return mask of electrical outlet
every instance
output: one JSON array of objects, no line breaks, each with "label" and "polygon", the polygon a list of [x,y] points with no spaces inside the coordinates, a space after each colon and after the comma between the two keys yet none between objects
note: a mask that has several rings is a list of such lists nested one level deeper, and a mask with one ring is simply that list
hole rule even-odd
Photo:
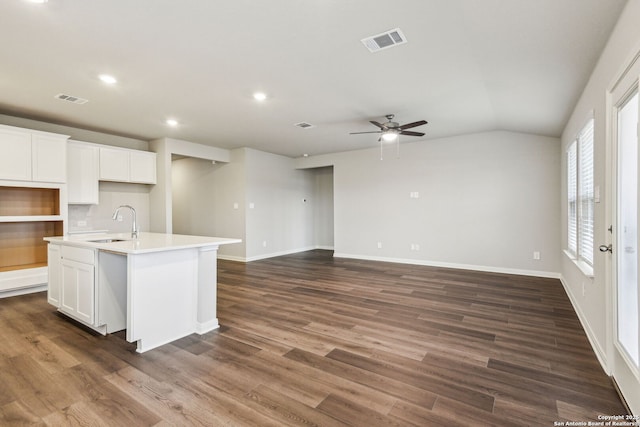
[{"label": "electrical outlet", "polygon": [[263,241],[262,245],[264,246],[262,247],[267,247],[267,241],[265,241],[267,240]]},{"label": "electrical outlet", "polygon": [[81,220],[77,221],[77,226],[79,227],[83,227],[87,226],[87,221],[85,220]]},{"label": "electrical outlet", "polygon": [[117,221],[120,222],[124,221],[123,220],[123,217],[120,213],[117,217]]},{"label": "electrical outlet", "polygon": [[382,242],[377,242],[377,248],[380,249],[382,248]]},{"label": "electrical outlet", "polygon": [[541,259],[541,255],[539,251],[534,251],[533,254],[533,259],[535,260],[539,260]]}]

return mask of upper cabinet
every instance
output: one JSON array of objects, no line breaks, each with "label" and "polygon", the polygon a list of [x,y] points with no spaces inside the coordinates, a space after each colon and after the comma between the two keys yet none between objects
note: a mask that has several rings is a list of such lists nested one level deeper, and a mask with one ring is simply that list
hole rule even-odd
[{"label": "upper cabinet", "polygon": [[66,183],[66,143],[68,136],[19,128],[10,126],[0,125],[0,174],[0,179],[25,181]]},{"label": "upper cabinet", "polygon": [[99,155],[100,159],[100,180],[149,184],[156,184],[156,153],[135,150],[105,147],[101,146]]},{"label": "upper cabinet", "polygon": [[69,140],[67,147],[67,177],[68,181],[67,192],[69,204],[99,204],[99,147],[82,142]]},{"label": "upper cabinet", "polygon": [[137,151],[132,150],[130,153],[130,182],[154,184],[156,183],[156,153],[151,152]]},{"label": "upper cabinet", "polygon": [[62,183],[66,182],[66,150],[67,136],[61,137],[56,135],[38,134],[32,134],[32,180],[42,182],[55,182]]}]

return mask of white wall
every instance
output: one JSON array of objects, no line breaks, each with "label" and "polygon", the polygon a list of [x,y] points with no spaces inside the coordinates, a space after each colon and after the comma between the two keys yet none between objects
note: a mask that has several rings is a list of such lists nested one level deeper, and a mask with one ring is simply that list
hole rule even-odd
[{"label": "white wall", "polygon": [[182,158],[172,161],[172,215],[173,233],[179,234],[215,236],[216,224],[216,219],[214,202],[216,189],[213,180],[214,169],[221,166],[205,159],[189,158]]},{"label": "white wall", "polygon": [[[569,258],[563,255],[561,259],[561,271],[563,282],[598,356],[608,372],[607,349],[611,327],[608,323],[613,316],[607,303],[607,274],[606,265],[607,255],[600,254],[596,248],[601,244],[607,244],[612,240],[607,230],[609,224],[606,219],[608,192],[610,183],[607,176],[606,125],[606,91],[627,65],[632,56],[640,50],[640,0],[629,0],[569,120],[562,137],[562,176],[566,177],[566,148],[583,125],[586,118],[593,112],[595,120],[594,127],[595,185],[600,187],[602,202],[595,205],[595,234],[594,275],[593,279],[586,277]],[[561,215],[562,221],[562,245],[566,248],[567,230],[565,219],[567,214],[566,193],[566,180],[563,178]]]},{"label": "white wall", "polygon": [[[508,132],[488,132],[400,145],[400,159],[388,154],[381,162],[378,148],[300,159],[296,163],[300,167],[334,166],[335,252],[340,256],[344,256],[530,274],[556,277],[559,270],[560,250],[559,244],[560,226],[559,212],[560,164],[559,140],[555,138]],[[533,260],[533,251],[541,252],[541,260]],[[410,198],[411,192],[417,192],[420,198]],[[411,250],[411,244],[419,245],[419,250]]]},{"label": "white wall", "polygon": [[[68,232],[79,232],[93,230],[106,230],[110,232],[130,232],[132,228],[131,213],[127,210],[121,210],[123,221],[119,222],[111,219],[113,213],[118,206],[125,204],[133,206],[136,210],[138,227],[140,231],[146,232],[150,231],[149,191],[150,185],[108,182],[99,182],[99,205],[69,205],[68,214]],[[86,222],[84,226],[80,221]]]},{"label": "white wall", "polygon": [[150,193],[150,203],[152,213],[150,226],[152,232],[165,233],[172,233],[173,222],[172,217],[172,162],[174,155],[177,155],[226,163],[230,161],[231,155],[230,150],[169,138],[162,138],[148,142],[150,150],[156,153],[157,184],[152,187]]},{"label": "white wall", "polygon": [[314,184],[314,189],[312,197],[309,201],[313,210],[313,223],[314,243],[317,248],[334,250],[334,210],[333,167],[319,167],[321,168],[308,169],[307,172],[311,173]]},{"label": "white wall", "polygon": [[332,168],[305,171],[295,170],[293,159],[256,150],[244,148],[231,151],[230,162],[213,164],[207,160],[192,158],[177,158],[171,164],[172,186],[172,225],[174,233],[242,238],[244,243],[222,247],[219,252],[221,256],[229,259],[252,260],[311,249],[319,246],[333,247]]},{"label": "white wall", "polygon": [[[245,203],[244,189],[245,185],[244,150],[232,150],[229,163],[213,163],[209,160],[194,158],[183,158],[173,161],[171,166],[172,196],[172,215],[173,233],[181,234],[241,238],[243,243],[221,246],[219,250],[220,256],[232,259],[244,259],[246,252]],[[238,208],[233,208],[236,203]]]},{"label": "white wall", "polygon": [[250,260],[315,248],[314,235],[314,211],[311,205],[314,192],[314,179],[311,173],[295,169],[294,159],[251,149],[245,149],[245,164],[247,180],[246,193],[246,225],[247,247],[246,258]]}]

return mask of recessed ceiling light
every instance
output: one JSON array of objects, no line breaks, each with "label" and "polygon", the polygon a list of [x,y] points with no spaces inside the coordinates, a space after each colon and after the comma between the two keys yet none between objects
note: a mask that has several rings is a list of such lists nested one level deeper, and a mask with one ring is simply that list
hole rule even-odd
[{"label": "recessed ceiling light", "polygon": [[254,99],[258,101],[262,101],[266,100],[267,96],[265,93],[261,92],[257,92],[253,94]]},{"label": "recessed ceiling light", "polygon": [[42,4],[48,2],[48,0],[27,0],[32,3]]},{"label": "recessed ceiling light", "polygon": [[110,75],[104,74],[102,74],[97,77],[104,83],[107,84],[113,84],[117,83],[117,82],[116,78]]},{"label": "recessed ceiling light", "polygon": [[173,119],[167,119],[166,122],[167,125],[173,127],[177,127],[179,123],[178,122],[177,120]]}]

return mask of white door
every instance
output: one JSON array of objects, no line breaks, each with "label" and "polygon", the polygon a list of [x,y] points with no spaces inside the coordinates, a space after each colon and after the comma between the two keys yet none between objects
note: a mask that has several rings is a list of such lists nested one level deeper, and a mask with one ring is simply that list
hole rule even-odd
[{"label": "white door", "polygon": [[67,137],[54,135],[34,133],[32,136],[32,181],[66,183],[66,141]]},{"label": "white door", "polygon": [[27,131],[10,127],[5,127],[0,125],[0,153],[3,153],[0,157],[0,179],[15,180],[31,181],[32,175],[31,134]]},{"label": "white door", "polygon": [[638,146],[639,101],[638,82],[640,74],[640,63],[636,63],[617,84],[611,92],[610,117],[612,150],[611,163],[612,177],[611,230],[611,246],[601,246],[600,250],[604,252],[611,251],[611,284],[613,309],[611,362],[612,374],[632,411],[636,415],[640,415],[640,363],[639,350],[640,346],[639,315],[640,299],[638,275],[639,253],[638,217],[639,183],[639,168],[640,160]]},{"label": "white door", "polygon": [[62,291],[60,309],[75,318],[89,324],[93,324],[94,318],[94,266],[66,259],[62,259],[61,264],[61,293]]}]

